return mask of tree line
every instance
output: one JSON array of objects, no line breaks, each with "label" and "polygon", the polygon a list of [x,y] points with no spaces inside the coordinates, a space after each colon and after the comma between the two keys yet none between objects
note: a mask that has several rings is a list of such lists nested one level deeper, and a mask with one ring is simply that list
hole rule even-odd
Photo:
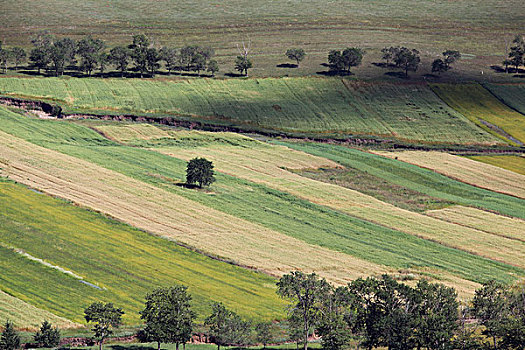
[{"label": "tree line", "polygon": [[[371,350],[380,346],[391,350],[434,349],[479,349],[510,350],[525,349],[525,288],[513,288],[491,281],[479,288],[468,306],[460,307],[455,289],[444,285],[421,280],[413,287],[399,282],[389,275],[356,279],[345,286],[335,287],[314,273],[310,274],[295,271],[281,277],[277,284],[277,294],[289,302],[287,322],[287,339],[303,346],[307,350],[310,337],[315,334],[320,337],[323,350],[339,350],[355,346]],[[144,309],[139,313],[146,326],[136,334],[141,342],[156,342],[159,350],[162,343],[173,343],[177,348],[191,341],[195,328],[196,315],[192,307],[192,298],[185,286],[177,285],[172,287],[159,288],[146,295]],[[204,322],[207,336],[217,347],[234,345],[241,347],[256,343],[266,345],[275,341],[277,332],[276,325],[270,322],[252,324],[219,302],[212,305],[211,312]],[[111,303],[94,302],[84,310],[84,319],[93,325],[93,335],[101,350],[105,339],[121,324],[121,316],[125,313]],[[60,331],[46,321],[34,336],[35,343],[41,347],[57,347],[60,341]],[[14,350],[20,347],[20,338],[11,322],[7,320],[0,338],[0,350]]]}]

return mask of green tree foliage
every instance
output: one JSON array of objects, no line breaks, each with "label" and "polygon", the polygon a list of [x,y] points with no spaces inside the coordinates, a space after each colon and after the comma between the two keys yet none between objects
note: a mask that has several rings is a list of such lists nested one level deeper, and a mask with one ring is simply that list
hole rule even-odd
[{"label": "green tree foliage", "polygon": [[41,70],[47,68],[51,61],[51,47],[54,37],[45,31],[44,31],[37,34],[31,41],[34,47],[30,53],[29,59],[32,65],[38,69],[38,73],[40,74]]},{"label": "green tree foliage", "polygon": [[208,62],[207,71],[211,73],[212,76],[215,76],[215,73],[219,71],[219,66],[217,61],[213,59]]},{"label": "green tree foliage", "polygon": [[209,327],[210,331],[209,334],[213,339],[213,341],[217,346],[219,350],[221,346],[236,345],[242,345],[246,344],[250,335],[250,323],[244,320],[238,315],[232,311],[227,309],[222,303],[215,303],[212,308],[212,314],[207,317],[204,324]]},{"label": "green tree foliage", "polygon": [[269,322],[261,322],[263,323],[258,323],[255,327],[256,337],[256,341],[259,343],[263,344],[263,349],[266,349],[267,344],[268,344],[272,341],[273,337],[273,324]]},{"label": "green tree foliage", "polygon": [[414,49],[409,49],[405,47],[402,47],[398,49],[394,58],[394,61],[397,67],[402,68],[405,72],[405,76],[408,77],[408,71],[417,71],[420,63],[420,54],[418,50]]},{"label": "green tree foliage", "polygon": [[386,47],[381,50],[382,55],[382,59],[386,61],[386,66],[389,66],[396,56],[399,51],[400,48],[398,47]]},{"label": "green tree foliage", "polygon": [[525,41],[523,35],[516,35],[512,42],[512,46],[511,46],[508,58],[510,65],[514,65],[516,73],[517,73],[520,66],[524,64],[525,52]]},{"label": "green tree foliage", "polygon": [[93,322],[94,326],[92,329],[95,339],[97,339],[99,343],[99,350],[102,350],[103,343],[106,337],[112,334],[112,328],[118,328],[121,323],[121,316],[125,313],[119,308],[115,308],[112,303],[108,303],[104,304],[100,302],[94,302],[84,310],[84,317],[87,322]]},{"label": "green tree foliage", "polygon": [[291,302],[289,315],[293,318],[299,317],[302,321],[302,326],[304,350],[308,349],[308,338],[311,333],[319,322],[321,316],[320,312],[323,302],[328,296],[332,288],[325,279],[321,279],[314,273],[308,275],[299,271],[295,271],[281,277],[277,284],[278,289],[277,294],[283,298],[289,299]]},{"label": "green tree foliage", "polygon": [[160,51],[159,52],[160,57],[165,63],[166,68],[167,70],[170,75],[172,71],[176,69],[178,60],[178,53],[177,49],[166,47],[162,47]]},{"label": "green tree foliage", "polygon": [[297,67],[299,67],[300,62],[304,60],[306,54],[304,50],[305,49],[299,48],[290,48],[292,49],[288,49],[285,54],[290,60],[295,60],[297,63]]},{"label": "green tree foliage", "polygon": [[12,57],[15,64],[15,70],[17,70],[19,66],[26,58],[26,53],[24,49],[20,47],[13,47],[12,52]]},{"label": "green tree foliage", "polygon": [[145,308],[141,313],[141,318],[145,321],[146,325],[145,332],[150,340],[157,342],[159,350],[161,343],[175,343],[178,350],[180,344],[184,344],[190,340],[192,335],[193,325],[196,315],[192,310],[190,303],[192,299],[187,292],[187,286],[174,286],[167,288],[160,288],[155,290],[146,296]]},{"label": "green tree foliage", "polygon": [[3,66],[5,75],[7,72],[8,63],[12,58],[12,51],[8,49],[4,48],[1,47],[1,41],[0,43],[0,66]]},{"label": "green tree foliage", "polygon": [[240,55],[236,57],[235,64],[235,69],[246,76],[248,76],[248,70],[252,68],[253,64],[251,60],[246,56],[245,56]]},{"label": "green tree foliage", "polygon": [[77,52],[81,58],[80,65],[80,69],[88,74],[88,76],[91,76],[93,70],[98,66],[104,67],[104,60],[106,57],[104,53],[105,45],[103,41],[99,39],[95,39],[90,36],[88,36],[80,40],[77,44]]},{"label": "green tree foliage", "polygon": [[152,77],[154,76],[156,72],[160,67],[159,60],[160,62],[161,58],[158,51],[154,48],[148,48],[146,51],[146,67]]},{"label": "green tree foliage", "polygon": [[192,61],[192,66],[194,71],[197,71],[197,73],[199,76],[201,71],[206,69],[206,65],[207,63],[206,58],[203,54],[199,53],[197,53],[193,56]]},{"label": "green tree foliage", "polygon": [[63,75],[66,65],[74,60],[76,49],[76,44],[72,39],[68,38],[64,38],[62,39],[53,41],[52,45],[49,48],[49,52],[50,62],[52,63],[55,76]]},{"label": "green tree foliage", "polygon": [[34,336],[34,341],[39,344],[40,347],[50,348],[57,347],[60,342],[60,332],[58,328],[52,328],[52,325],[48,321],[44,321],[41,326],[39,331],[36,332]]},{"label": "green tree foliage", "polygon": [[129,48],[131,51],[131,56],[135,64],[135,68],[140,72],[141,79],[148,70],[148,50],[150,42],[147,36],[143,34],[138,34],[133,36],[133,41]]},{"label": "green tree foliage", "polygon": [[117,70],[121,71],[121,76],[122,78],[127,70],[127,67],[129,63],[130,57],[130,52],[126,47],[118,46],[111,49],[109,55],[109,59],[112,64],[116,66]]},{"label": "green tree foliage", "polygon": [[432,70],[433,74],[435,72],[439,74],[440,74],[447,71],[447,66],[443,60],[441,59],[437,59],[432,62]]},{"label": "green tree foliage", "polygon": [[4,325],[4,328],[0,337],[0,350],[14,350],[19,348],[21,344],[20,343],[20,337],[18,333],[14,328],[13,322],[12,324],[8,319]]},{"label": "green tree foliage", "polygon": [[186,171],[186,183],[190,185],[197,183],[199,187],[208,186],[215,181],[213,166],[212,162],[204,158],[192,158],[188,163]]},{"label": "green tree foliage", "polygon": [[459,51],[453,50],[447,50],[442,53],[443,57],[442,59],[437,59],[433,61],[432,66],[432,72],[436,72],[440,74],[449,70],[453,67],[450,66],[459,59],[461,58],[461,55]]},{"label": "green tree foliage", "polygon": [[349,74],[352,67],[355,67],[360,65],[362,61],[364,53],[363,49],[352,47],[354,48],[347,48],[342,51],[335,50],[329,51],[328,59],[330,70],[336,72]]}]

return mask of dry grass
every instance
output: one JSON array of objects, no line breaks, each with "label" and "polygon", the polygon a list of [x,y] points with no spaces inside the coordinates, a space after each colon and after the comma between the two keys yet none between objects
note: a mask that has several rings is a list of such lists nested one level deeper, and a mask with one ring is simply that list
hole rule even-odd
[{"label": "dry grass", "polygon": [[55,326],[62,328],[72,328],[81,327],[81,325],[75,323],[29,304],[0,290],[0,324],[4,324],[7,319],[11,320],[17,328],[32,330],[38,329],[41,323],[46,320],[53,324]]},{"label": "dry grass", "polygon": [[515,218],[511,218],[495,214],[474,208],[461,206],[455,206],[443,209],[427,211],[427,214],[446,221],[456,223],[463,226],[477,229],[478,230],[518,240],[525,242],[525,221]]},{"label": "dry grass", "polygon": [[[185,160],[200,156],[211,159],[219,171],[273,188],[312,202],[388,227],[478,255],[524,268],[525,262],[522,258],[525,251],[525,244],[516,244],[513,240],[398,208],[357,191],[330,184],[312,180],[287,171],[285,168],[292,165],[296,168],[320,166],[335,166],[335,163],[281,146],[272,146],[253,141],[251,146],[239,146],[223,144],[218,145],[212,144],[202,147],[160,146],[153,148],[162,153]],[[177,138],[177,133],[171,133],[171,137]],[[185,138],[188,132],[181,134],[181,138]]]},{"label": "dry grass", "polygon": [[400,152],[374,152],[381,155],[393,158],[425,168],[430,169],[457,180],[479,187],[498,192],[507,194],[521,198],[525,198],[525,176],[516,173],[496,166],[479,162],[463,157],[457,156],[442,152],[408,151]]},{"label": "dry grass", "polygon": [[343,283],[357,277],[380,273],[388,271],[385,267],[304,242],[215,210],[177,195],[76,158],[35,145],[0,131],[0,146],[2,150],[0,161],[3,175],[17,181],[41,190],[49,194],[61,197],[110,215],[134,226],[164,237],[178,241],[214,255],[231,259],[240,264],[258,269],[277,276],[292,270],[315,271],[335,283]]}]

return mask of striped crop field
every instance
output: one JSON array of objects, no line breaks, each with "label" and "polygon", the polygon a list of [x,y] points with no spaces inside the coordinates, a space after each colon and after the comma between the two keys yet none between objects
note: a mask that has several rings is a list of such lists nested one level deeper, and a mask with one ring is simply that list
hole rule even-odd
[{"label": "striped crop field", "polygon": [[432,84],[431,86],[437,95],[451,107],[484,129],[493,133],[503,139],[509,140],[511,143],[521,145],[525,142],[525,116],[511,109],[500,101],[487,90],[478,84]]},{"label": "striped crop field", "polygon": [[4,324],[8,320],[12,321],[16,326],[18,328],[33,330],[38,328],[45,319],[54,325],[60,328],[74,328],[82,326],[62,317],[57,316],[50,312],[36,307],[4,292],[0,290],[0,323]]},{"label": "striped crop field", "polygon": [[525,84],[484,84],[483,86],[487,89],[501,101],[512,108],[524,115],[525,115]]},{"label": "striped crop field", "polygon": [[[24,306],[24,301],[14,300],[13,306],[19,304],[24,312],[16,322],[18,326],[35,326],[34,322],[45,318],[60,326],[73,324],[50,314],[51,312],[74,321],[83,323],[83,309],[92,302],[99,300],[111,301],[125,309],[125,323],[137,324],[139,316],[138,312],[143,306],[143,297],[155,287],[181,283],[188,286],[194,298],[196,311],[203,318],[209,310],[212,302],[221,301],[245,316],[253,317],[257,315],[262,319],[274,319],[282,317],[284,304],[276,296],[273,278],[206,257],[167,240],[156,237],[100,215],[13,183],[0,180],[0,233],[2,274],[0,284],[4,290],[35,306]],[[13,310],[1,306],[6,298],[4,294],[0,294],[0,317],[4,318]],[[54,282],[43,282],[47,276],[52,276]]]},{"label": "striped crop field", "polygon": [[[476,252],[482,255],[511,263],[511,257],[504,258],[493,248],[495,244],[507,246],[511,250],[515,250],[516,257],[524,253],[525,246],[515,246],[511,241],[503,239],[498,244],[499,238],[476,231],[471,231],[468,240],[465,235],[469,230],[457,225],[453,225],[419,214],[400,209],[358,192],[308,179],[283,169],[289,164],[302,165],[306,156],[300,152],[294,152],[285,147],[265,145],[259,142],[251,142],[251,147],[245,144],[241,146],[226,142],[228,134],[223,134],[223,141],[196,147],[193,142],[184,145],[189,133],[182,131],[180,139],[176,133],[170,133],[173,143],[172,147],[166,144],[170,141],[165,135],[166,131],[160,131],[158,140],[162,145],[152,148],[162,153],[186,160],[200,155],[213,161],[218,169],[222,172],[267,186],[293,195],[317,204],[330,207],[357,217],[375,222],[388,227],[444,243],[454,241],[457,248],[469,249],[475,246]],[[103,131],[115,136],[119,126],[102,128]],[[158,142],[151,138],[152,133],[150,129],[148,143],[152,146]],[[208,134],[217,139],[220,135],[201,132],[196,135]],[[128,129],[134,126],[126,126],[124,134],[129,135]],[[299,158],[295,162],[296,154],[300,154],[303,159]],[[506,254],[510,252],[505,248]]]},{"label": "striped crop field", "polygon": [[512,155],[485,155],[481,156],[468,156],[468,158],[484,163],[500,167],[501,168],[509,170],[522,175],[525,175],[525,155],[518,156]]},{"label": "striped crop field", "polygon": [[525,221],[520,219],[507,217],[470,207],[458,206],[453,206],[444,209],[427,211],[427,215],[429,215],[447,221],[452,222],[479,230],[507,237],[521,241],[525,241]]},{"label": "striped crop field", "polygon": [[387,157],[393,158],[428,169],[430,169],[447,176],[471,185],[514,196],[525,199],[525,176],[491,165],[482,163],[463,157],[457,156],[442,152],[408,151],[400,152],[374,152]]},{"label": "striped crop field", "polygon": [[[389,216],[388,209],[382,213],[373,206],[367,208],[363,199],[368,197],[352,191],[345,199],[348,206],[361,207],[362,217],[369,210],[365,220],[356,218],[264,185],[221,173],[209,192],[190,190],[174,185],[183,176],[186,162],[149,150],[117,144],[82,126],[67,122],[27,119],[13,113],[4,112],[1,116],[0,128],[6,128],[21,138],[2,133],[6,146],[6,173],[17,180],[99,210],[139,227],[169,238],[176,239],[208,252],[278,275],[297,268],[307,271],[315,271],[335,282],[343,283],[358,276],[405,269],[451,283],[471,292],[477,283],[493,278],[503,281],[511,281],[524,274],[523,269],[499,262],[519,253],[516,247],[511,247],[492,260],[479,255],[492,255],[493,251],[473,254],[366,221],[371,217]],[[412,221],[422,218],[447,227],[455,225],[418,214],[409,221],[417,227],[425,226]],[[304,188],[303,193],[324,191],[326,184],[309,180],[320,187]],[[238,137],[229,141],[230,145],[239,142],[246,148],[254,140],[244,141]],[[197,133],[191,141],[218,138]],[[507,247],[504,237],[497,237],[499,247]],[[327,200],[338,187],[334,185],[332,192],[319,194]],[[54,133],[53,141],[44,141],[47,133]],[[212,221],[216,224],[213,231],[205,226]],[[303,155],[304,160],[319,158]],[[400,216],[395,207],[386,206]],[[397,221],[407,223],[407,216]],[[369,197],[371,203],[381,202]],[[291,182],[284,178],[283,186]],[[40,146],[21,139],[32,140]],[[276,167],[267,165],[271,172]],[[264,145],[270,150],[275,146]],[[357,195],[357,201],[350,198]]]},{"label": "striped crop field", "polygon": [[0,78],[0,91],[2,95],[54,101],[60,104],[69,112],[107,114],[145,114],[157,116],[174,116],[180,119],[199,121],[214,124],[238,126],[247,130],[266,130],[305,135],[336,136],[355,134],[431,143],[478,144],[490,145],[502,142],[480,128],[439,99],[426,84],[404,84],[355,82],[334,78],[311,78],[300,78],[225,80],[208,79],[190,80],[81,79],[29,78]]}]

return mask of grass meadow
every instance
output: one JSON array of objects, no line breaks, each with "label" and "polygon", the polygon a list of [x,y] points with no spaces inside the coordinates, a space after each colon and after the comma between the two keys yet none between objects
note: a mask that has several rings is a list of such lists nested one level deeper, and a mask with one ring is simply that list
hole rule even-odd
[{"label": "grass meadow", "polygon": [[478,84],[453,85],[451,84],[435,84],[431,86],[438,96],[450,106],[482,128],[505,140],[509,140],[515,144],[522,145],[525,141],[525,116],[511,109],[500,101],[487,90]]},{"label": "grass meadow", "polygon": [[525,114],[525,84],[484,84],[483,86],[487,89],[493,94],[501,101],[522,114]]},{"label": "grass meadow", "polygon": [[468,158],[481,162],[492,165],[500,167],[504,169],[510,170],[519,174],[525,175],[525,156],[523,155],[519,156],[515,155],[481,155],[477,156],[468,156]]},{"label": "grass meadow", "polygon": [[[27,0],[6,0],[0,18],[5,25],[0,28],[0,35],[6,44],[30,47],[30,38],[41,30],[48,30],[60,36],[71,36],[76,39],[88,34],[105,39],[109,45],[130,43],[132,34],[145,33],[155,39],[155,46],[167,45],[178,47],[192,43],[212,46],[216,50],[222,73],[233,72],[233,62],[242,41],[251,43],[251,51],[254,63],[253,75],[264,76],[305,75],[327,70],[319,64],[326,62],[328,50],[356,46],[364,48],[367,52],[363,65],[354,70],[359,77],[399,80],[371,63],[380,61],[380,49],[386,46],[403,45],[420,49],[423,57],[423,67],[414,75],[419,78],[430,73],[430,63],[446,49],[460,50],[464,58],[454,66],[456,70],[438,78],[452,80],[478,79],[491,80],[512,78],[487,68],[493,64],[500,64],[505,54],[505,38],[509,40],[523,29],[523,19],[519,10],[522,4],[520,0],[499,1],[495,0],[435,1],[400,0],[396,2],[347,0],[319,1],[272,1],[226,0],[219,3],[207,0],[197,3],[178,0],[169,2],[144,2],[137,0],[89,1],[75,0],[32,1]],[[308,54],[300,68],[278,68],[281,63],[292,63],[283,55],[288,47],[301,46]]]},{"label": "grass meadow", "polygon": [[[523,274],[522,269],[459,250],[347,215],[266,186],[219,173],[217,183],[213,185],[210,192],[189,190],[173,185],[183,177],[186,162],[149,150],[113,144],[93,131],[71,123],[28,119],[13,115],[8,118],[4,112],[1,124],[18,136],[85,160],[92,163],[77,161],[74,165],[65,164],[66,156],[61,156],[62,164],[59,168],[51,151],[46,151],[47,163],[37,162],[34,157],[41,157],[35,148],[20,155],[33,159],[26,163],[12,155],[10,161],[23,171],[22,165],[41,172],[49,172],[72,183],[58,193],[90,206],[101,204],[90,202],[88,195],[94,194],[89,187],[94,185],[65,172],[70,167],[90,167],[82,171],[93,180],[102,172],[111,171],[101,184],[106,183],[100,191],[112,193],[122,201],[128,190],[138,194],[126,202],[128,207],[140,206],[148,209],[148,217],[167,225],[163,228],[147,222],[147,218],[137,222],[125,216],[126,221],[139,226],[147,224],[151,231],[160,232],[163,236],[186,241],[197,247],[241,262],[248,261],[254,266],[277,274],[287,272],[290,266],[314,269],[334,281],[342,282],[356,276],[378,272],[406,269],[433,277],[455,280],[451,283],[473,289],[464,280],[480,282],[488,278],[510,281]],[[177,201],[178,211],[186,212],[203,205],[207,207],[197,223],[182,226],[163,217],[174,217],[172,201]],[[220,221],[215,220],[215,225],[228,229],[218,237],[207,232],[202,222],[207,222],[206,210],[214,213],[216,209],[222,212]],[[50,193],[56,186],[49,180],[41,181],[41,176],[28,181]],[[164,203],[162,216],[156,215],[156,208],[149,202],[139,201],[143,196]],[[73,129],[83,130],[98,142],[71,135]],[[56,135],[52,142],[42,140],[46,129]],[[128,176],[127,185],[119,184],[119,173]],[[85,185],[80,192],[70,193],[76,183]],[[111,211],[112,215],[123,215],[114,208],[106,206],[102,209]],[[237,232],[242,239],[242,250],[237,240],[231,240]],[[174,234],[174,230],[187,230],[187,234]],[[499,254],[512,254],[516,247]],[[62,125],[71,130],[67,133],[60,130]],[[59,142],[61,135],[66,135],[70,138]],[[27,181],[20,175],[15,174],[20,181]],[[25,143],[19,143],[18,154]],[[442,221],[443,226],[453,225]],[[280,245],[288,252],[280,251]],[[373,209],[368,215],[373,218]],[[273,245],[270,253],[268,244]]]},{"label": "grass meadow", "polygon": [[0,91],[3,95],[59,102],[69,112],[107,114],[137,114],[163,116],[174,116],[179,119],[197,121],[213,124],[237,126],[249,130],[263,130],[321,137],[343,137],[348,134],[391,138],[415,142],[493,145],[502,142],[479,127],[440,100],[426,84],[402,84],[351,82],[337,78],[300,78],[229,80],[200,79],[196,80],[160,81],[125,79],[110,79],[6,78],[0,79]]}]

